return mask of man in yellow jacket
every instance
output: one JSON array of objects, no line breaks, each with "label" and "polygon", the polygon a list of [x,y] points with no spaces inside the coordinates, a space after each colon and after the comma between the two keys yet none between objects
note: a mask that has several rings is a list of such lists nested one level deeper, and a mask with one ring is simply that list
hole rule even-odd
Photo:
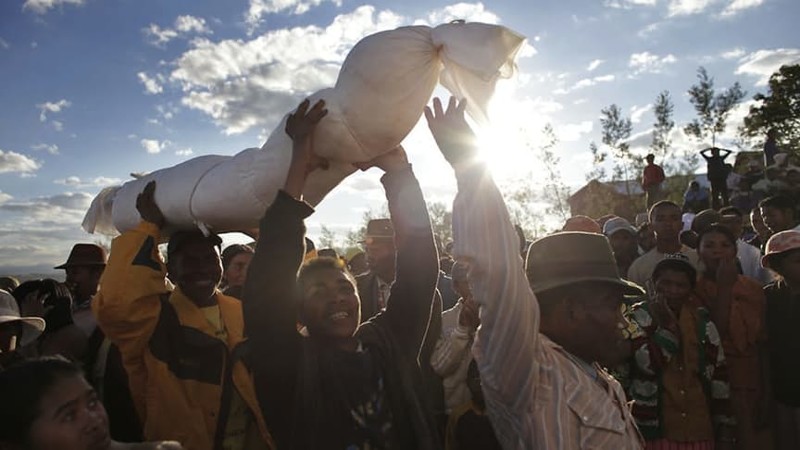
[{"label": "man in yellow jacket", "polygon": [[[165,267],[158,252],[160,230],[167,224],[154,199],[155,182],[150,182],[138,197],[136,206],[143,220],[137,228],[124,233],[113,241],[110,258],[92,307],[102,331],[120,348],[129,379],[132,396],[147,440],[171,439],[181,442],[185,448],[196,450],[249,450],[273,448],[272,441],[265,426],[250,374],[243,362],[243,319],[240,301],[219,293],[217,288],[222,272],[219,251],[221,241],[217,235],[205,236],[198,231],[179,231],[171,236],[168,246],[168,262]],[[176,287],[171,293],[166,286],[166,274]]]}]

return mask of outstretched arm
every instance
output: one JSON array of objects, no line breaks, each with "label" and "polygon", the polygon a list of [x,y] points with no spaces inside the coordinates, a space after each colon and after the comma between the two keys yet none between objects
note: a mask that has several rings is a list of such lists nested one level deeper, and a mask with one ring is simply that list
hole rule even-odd
[{"label": "outstretched arm", "polygon": [[453,209],[454,255],[458,261],[464,260],[470,265],[469,280],[472,291],[480,306],[481,327],[478,331],[474,351],[478,363],[487,400],[495,410],[517,415],[526,407],[531,397],[536,375],[536,358],[540,343],[539,332],[539,307],[528,284],[519,252],[519,239],[511,222],[503,198],[484,164],[477,162],[475,136],[464,118],[465,103],[451,99],[447,111],[443,111],[440,101],[435,98],[433,111],[426,108],[426,118],[443,155],[454,169],[458,184],[458,192]]},{"label": "outstretched arm", "polygon": [[381,179],[385,189],[391,219],[395,230],[396,260],[396,274],[385,313],[383,318],[396,333],[403,336],[402,342],[407,345],[407,349],[415,355],[419,352],[430,320],[439,271],[438,253],[435,244],[425,201],[418,182],[401,146],[367,163],[356,165],[363,170],[372,166],[381,168],[386,172]]}]

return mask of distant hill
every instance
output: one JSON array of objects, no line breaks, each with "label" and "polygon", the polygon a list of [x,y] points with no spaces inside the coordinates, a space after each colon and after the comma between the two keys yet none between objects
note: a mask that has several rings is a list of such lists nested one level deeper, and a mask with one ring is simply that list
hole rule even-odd
[{"label": "distant hill", "polygon": [[62,270],[55,270],[52,265],[48,265],[40,264],[41,265],[21,266],[0,266],[0,276],[12,276],[18,279],[22,282],[27,280],[45,278],[52,278],[61,281],[65,280],[65,272]]}]

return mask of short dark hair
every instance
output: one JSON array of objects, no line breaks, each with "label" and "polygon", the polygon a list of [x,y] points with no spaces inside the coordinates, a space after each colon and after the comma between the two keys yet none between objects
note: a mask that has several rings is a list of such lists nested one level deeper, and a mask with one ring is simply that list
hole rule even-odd
[{"label": "short dark hair", "polygon": [[350,281],[356,284],[355,278],[350,272],[345,263],[339,258],[323,257],[312,258],[303,264],[300,269],[297,276],[295,296],[298,301],[303,301],[303,284],[310,275],[326,270],[337,270],[345,274]]},{"label": "short dark hair", "polygon": [[651,277],[654,283],[661,277],[665,271],[673,271],[683,273],[687,275],[690,281],[690,286],[694,289],[697,277],[697,271],[689,262],[676,258],[665,258],[656,265],[654,269]]},{"label": "short dark hair", "polygon": [[793,211],[795,207],[795,202],[787,196],[783,195],[776,195],[774,196],[768,197],[760,201],[758,205],[761,208],[766,207],[770,207],[779,209],[784,210],[788,209]]},{"label": "short dark hair", "polygon": [[4,442],[19,445],[24,447],[28,442],[31,427],[40,414],[39,405],[44,394],[59,380],[70,377],[83,375],[81,369],[75,364],[60,356],[52,356],[28,360],[12,366],[0,372],[0,435],[0,442]]},{"label": "short dark hair", "polygon": [[734,206],[727,206],[720,209],[719,213],[724,216],[729,215],[727,216],[734,215],[743,218],[744,216],[743,212],[738,208]]},{"label": "short dark hair", "polygon": [[18,304],[21,310],[27,296],[34,293],[38,296],[41,295],[44,299],[44,304],[47,308],[44,317],[47,325],[43,334],[50,334],[64,327],[74,323],[72,313],[73,296],[65,284],[52,279],[27,280],[19,285],[12,293]]},{"label": "short dark hair", "polygon": [[206,235],[200,230],[181,230],[172,234],[169,240],[167,250],[167,255],[168,261],[172,258],[174,254],[180,251],[181,247],[190,242],[199,241],[205,241],[221,250],[222,241],[220,237],[213,233]]},{"label": "short dark hair", "polygon": [[680,210],[681,208],[678,204],[672,201],[668,200],[662,200],[657,202],[653,205],[652,206],[648,212],[648,218],[650,218],[654,211],[659,208],[668,206],[676,208]]},{"label": "short dark hair", "polygon": [[222,265],[223,269],[227,269],[230,264],[235,257],[241,254],[252,254],[255,252],[251,246],[243,244],[232,244],[224,249],[221,255]]},{"label": "short dark hair", "polygon": [[648,153],[645,157],[646,160],[655,159],[655,155],[651,153],[649,155]]},{"label": "short dark hair", "polygon": [[728,228],[718,223],[714,223],[699,232],[697,241],[699,245],[702,241],[703,237],[711,233],[717,233],[722,234],[736,247],[737,238],[735,236]]}]

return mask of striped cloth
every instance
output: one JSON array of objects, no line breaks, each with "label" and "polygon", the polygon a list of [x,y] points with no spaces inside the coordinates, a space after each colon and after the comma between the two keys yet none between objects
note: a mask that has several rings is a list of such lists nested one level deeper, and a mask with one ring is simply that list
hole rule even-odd
[{"label": "striped cloth", "polygon": [[619,383],[596,364],[592,373],[562,348],[539,332],[540,315],[537,301],[528,284],[519,252],[519,241],[511,222],[503,198],[483,165],[459,168],[456,172],[459,189],[453,211],[454,251],[456,260],[470,262],[470,286],[480,306],[481,324],[473,350],[482,378],[482,386],[490,418],[503,449],[567,449],[590,448],[623,450],[644,448],[644,442],[637,429]]}]

